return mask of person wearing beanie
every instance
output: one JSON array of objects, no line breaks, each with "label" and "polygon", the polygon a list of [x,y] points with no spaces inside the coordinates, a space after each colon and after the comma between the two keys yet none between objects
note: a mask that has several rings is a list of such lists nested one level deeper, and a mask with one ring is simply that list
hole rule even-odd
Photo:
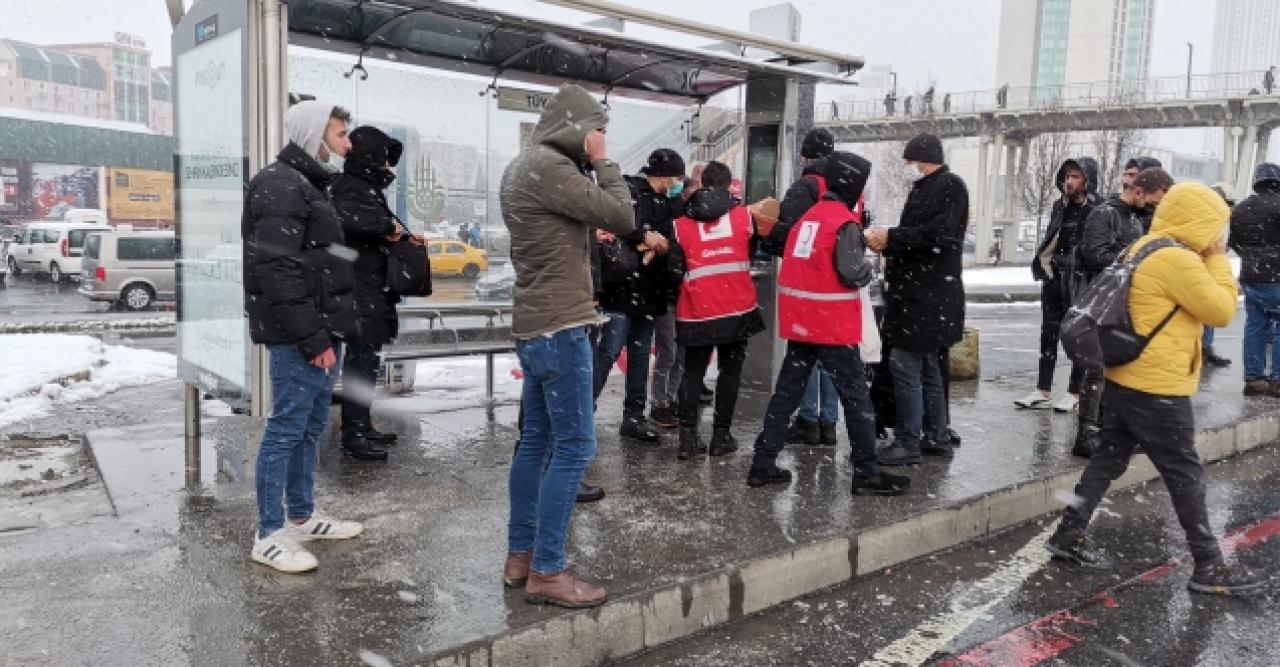
[{"label": "person wearing beanie", "polygon": [[[788,188],[780,205],[777,223],[761,243],[761,249],[770,255],[782,256],[792,228],[800,217],[818,203],[828,190],[824,174],[827,158],[835,149],[835,138],[826,128],[815,128],[807,132],[801,143],[802,175]],[[837,444],[836,427],[839,417],[839,399],[829,374],[819,365],[814,367],[806,386],[804,397],[787,437],[787,442],[795,444],[833,446]],[[860,197],[853,206],[860,223],[864,205]]]},{"label": "person wearing beanie", "polygon": [[360,523],[327,518],[316,512],[313,491],[319,443],[329,417],[332,388],[336,380],[343,342],[353,339],[358,330],[353,298],[354,277],[351,262],[332,251],[345,243],[341,219],[324,192],[333,178],[324,165],[333,154],[345,157],[351,145],[346,133],[350,116],[343,108],[308,100],[291,107],[283,117],[288,142],[274,161],[251,179],[246,190],[242,224],[245,305],[252,342],[266,345],[270,359],[272,405],[255,462],[255,487],[258,509],[258,524],[250,559],[282,572],[293,573],[315,569],[318,561],[299,543],[312,539],[351,539],[364,531]]},{"label": "person wearing beanie", "polygon": [[864,367],[858,346],[862,339],[862,308],[871,306],[859,297],[859,289],[869,285],[875,272],[866,258],[861,226],[853,214],[870,174],[871,163],[854,153],[834,152],[827,157],[823,177],[828,187],[821,200],[800,218],[788,238],[778,279],[777,313],[778,335],[789,342],[766,412],[762,431],[756,440],[747,482],[750,487],[790,483],[794,473],[777,466],[777,458],[785,443],[789,419],[801,401],[803,389],[814,365],[820,363],[830,374],[844,408],[854,470],[851,492],[857,495],[900,495],[908,489],[911,479],[882,471],[875,454],[875,427]]},{"label": "person wearing beanie", "polygon": [[885,317],[881,333],[885,349],[889,349],[889,368],[893,381],[896,418],[893,445],[879,456],[880,464],[897,466],[921,463],[924,453],[950,459],[954,455],[952,439],[948,429],[948,409],[940,351],[962,341],[966,302],[961,274],[963,241],[968,222],[969,196],[965,183],[946,166],[939,138],[924,133],[908,142],[903,155],[908,167],[918,175],[906,202],[897,228],[872,230],[867,234],[868,246],[885,256]]},{"label": "person wearing beanie", "polygon": [[[1277,336],[1280,308],[1280,165],[1262,162],[1255,170],[1253,180],[1253,194],[1240,201],[1231,211],[1229,226],[1230,247],[1241,257],[1239,280],[1245,299],[1245,324],[1243,340],[1244,392],[1246,396],[1266,395],[1280,398],[1280,340]],[[1270,357],[1271,367],[1267,369],[1267,345],[1272,345]]]},{"label": "person wearing beanie", "polygon": [[602,257],[602,287],[600,306],[610,320],[602,326],[594,360],[594,394],[597,399],[607,382],[613,366],[625,347],[627,355],[623,417],[619,432],[624,438],[647,443],[658,443],[660,433],[646,420],[645,411],[648,400],[650,369],[650,351],[658,329],[660,363],[654,373],[661,395],[654,395],[660,417],[671,410],[670,403],[677,394],[680,372],[676,367],[678,350],[674,340],[674,318],[669,314],[676,297],[676,288],[667,281],[666,254],[674,234],[674,220],[684,211],[685,162],[678,152],[667,148],[660,148],[652,152],[639,175],[625,177],[633,201],[635,230],[620,237],[623,255]]},{"label": "person wearing beanie", "polygon": [[1039,366],[1036,389],[1024,397],[1013,402],[1018,409],[1052,409],[1057,412],[1072,413],[1077,409],[1084,368],[1073,364],[1069,379],[1067,394],[1056,401],[1052,398],[1053,379],[1057,361],[1061,323],[1080,287],[1080,279],[1078,249],[1085,224],[1093,208],[1102,203],[1097,191],[1099,182],[1097,162],[1093,158],[1082,157],[1065,160],[1057,171],[1055,182],[1062,195],[1053,205],[1049,224],[1032,260],[1031,269],[1034,280],[1042,282],[1041,306],[1042,314]]}]

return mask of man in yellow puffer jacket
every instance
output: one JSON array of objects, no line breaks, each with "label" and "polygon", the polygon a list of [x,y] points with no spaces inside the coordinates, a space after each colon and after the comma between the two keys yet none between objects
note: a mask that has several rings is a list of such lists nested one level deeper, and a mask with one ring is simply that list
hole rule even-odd
[{"label": "man in yellow puffer jacket", "polygon": [[1226,228],[1229,209],[1213,190],[1196,182],[1172,186],[1156,210],[1150,232],[1133,244],[1130,254],[1157,238],[1172,238],[1183,245],[1156,250],[1135,269],[1127,305],[1137,334],[1149,335],[1171,311],[1175,314],[1134,362],[1106,369],[1100,446],[1075,488],[1076,502],[1066,509],[1058,529],[1046,546],[1056,557],[1087,566],[1103,566],[1103,559],[1087,545],[1084,535],[1092,515],[1111,483],[1122,475],[1139,445],[1161,474],[1187,537],[1196,568],[1187,587],[1199,593],[1238,593],[1259,588],[1263,581],[1239,565],[1227,566],[1210,527],[1205,498],[1205,473],[1194,447],[1196,431],[1190,397],[1196,393],[1201,369],[1202,326],[1226,327],[1236,311],[1237,288],[1226,254]]}]

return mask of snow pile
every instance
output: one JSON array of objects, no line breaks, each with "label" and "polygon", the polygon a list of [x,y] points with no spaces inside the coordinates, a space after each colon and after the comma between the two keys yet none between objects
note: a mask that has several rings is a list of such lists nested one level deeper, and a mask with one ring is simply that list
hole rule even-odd
[{"label": "snow pile", "polygon": [[172,354],[103,344],[98,339],[86,336],[54,334],[33,334],[29,335],[0,335],[0,426],[47,415],[57,403],[71,403],[98,398],[125,387],[141,385],[176,377],[176,359]]},{"label": "snow pile", "polygon": [[[426,410],[481,405],[486,397],[486,359],[482,356],[476,356],[423,361],[419,361],[415,378],[415,397],[417,405]],[[494,396],[499,401],[518,400],[521,393],[522,382],[512,370],[519,370],[519,363],[515,355],[494,355]]]},{"label": "snow pile", "polygon": [[[1036,284],[1029,266],[1004,266],[1002,267],[974,268],[966,269],[963,273],[963,281],[966,286],[1020,286]],[[1236,256],[1230,256],[1229,260],[1231,264],[1233,275],[1239,275],[1241,260]]]}]

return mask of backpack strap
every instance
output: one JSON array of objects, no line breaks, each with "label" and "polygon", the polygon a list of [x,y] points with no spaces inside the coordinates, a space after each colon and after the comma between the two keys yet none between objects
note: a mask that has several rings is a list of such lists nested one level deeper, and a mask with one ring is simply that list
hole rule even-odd
[{"label": "backpack strap", "polygon": [[[1136,270],[1137,266],[1149,256],[1162,249],[1172,247],[1186,247],[1173,238],[1161,237],[1152,240],[1129,258],[1128,263],[1131,271]],[[1181,307],[1176,305],[1146,337],[1148,342],[1161,332],[1177,313]]]}]

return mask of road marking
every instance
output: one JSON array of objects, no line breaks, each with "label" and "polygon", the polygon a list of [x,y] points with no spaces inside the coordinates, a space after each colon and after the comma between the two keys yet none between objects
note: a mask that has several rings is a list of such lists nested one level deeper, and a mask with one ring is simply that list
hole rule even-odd
[{"label": "road marking", "polygon": [[992,573],[973,583],[962,597],[952,599],[950,610],[926,620],[905,636],[875,653],[872,658],[861,663],[862,667],[889,667],[897,665],[920,665],[941,650],[1003,600],[1021,588],[1029,577],[1041,569],[1052,558],[1044,546],[1058,525],[1055,521],[1021,548]]}]

